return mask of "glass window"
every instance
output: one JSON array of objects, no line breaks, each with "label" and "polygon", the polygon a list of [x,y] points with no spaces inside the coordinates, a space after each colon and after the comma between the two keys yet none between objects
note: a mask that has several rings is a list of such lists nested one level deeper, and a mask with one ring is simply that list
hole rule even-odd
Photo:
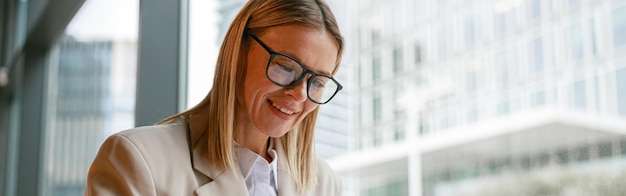
[{"label": "glass window", "polygon": [[383,137],[381,132],[376,130],[375,128],[372,132],[372,146],[374,147],[378,146],[382,144],[383,138],[381,137]]},{"label": "glass window", "polygon": [[475,40],[475,20],[473,15],[468,15],[470,16],[465,17],[464,21],[465,33],[465,40],[467,47],[471,47],[474,44]]},{"label": "glass window", "polygon": [[499,36],[501,36],[506,30],[507,29],[506,12],[497,12],[495,13],[494,14],[494,26],[495,34]]},{"label": "glass window", "polygon": [[530,0],[528,3],[529,16],[533,19],[537,18],[541,16],[541,0]]},{"label": "glass window", "polygon": [[422,51],[421,44],[417,43],[414,46],[414,60],[415,64],[419,67],[419,66],[422,62]]},{"label": "glass window", "polygon": [[540,72],[543,71],[544,67],[544,55],[542,38],[536,38],[531,41],[530,45],[529,49],[530,47],[531,63],[532,71],[536,72]]},{"label": "glass window", "polygon": [[465,82],[468,93],[476,93],[477,89],[477,74],[475,71],[471,71],[466,74],[466,82]]},{"label": "glass window", "polygon": [[595,56],[598,52],[598,45],[596,25],[596,19],[594,18],[590,18],[589,21],[589,29],[591,37],[590,40],[591,50],[591,54]]},{"label": "glass window", "polygon": [[400,47],[396,47],[393,51],[393,68],[395,73],[402,71],[403,63],[403,59],[402,48]]},{"label": "glass window", "polygon": [[394,141],[404,140],[403,139],[405,138],[404,127],[401,125],[398,125],[394,126]]},{"label": "glass window", "polygon": [[505,115],[509,113],[510,111],[510,103],[508,99],[506,98],[502,98],[497,105],[497,114],[500,115]]},{"label": "glass window", "polygon": [[575,62],[581,61],[583,58],[583,44],[582,29],[580,24],[575,24],[570,27],[567,34],[569,38],[568,40],[569,50],[570,55],[571,59]]},{"label": "glass window", "polygon": [[495,56],[495,60],[497,84],[498,85],[502,88],[506,88],[508,85],[510,79],[509,76],[509,62],[507,62],[507,52],[505,51],[499,51],[501,52],[497,52]]},{"label": "glass window", "polygon": [[567,0],[567,3],[570,8],[576,8],[580,6],[581,0]]},{"label": "glass window", "polygon": [[421,112],[419,116],[418,123],[419,123],[418,132],[421,135],[425,134],[429,132],[430,132],[430,124],[426,113],[425,112]]},{"label": "glass window", "polygon": [[574,95],[573,100],[574,98],[574,106],[577,108],[582,109],[586,109],[586,93],[585,82],[583,79],[582,81],[578,81],[574,83],[573,87]]},{"label": "glass window", "polygon": [[62,36],[54,46],[50,55],[47,100],[45,133],[44,154],[43,193],[51,195],[83,195],[88,170],[99,147],[106,137],[114,132],[132,128],[134,123],[135,92],[137,52],[137,42],[139,2],[123,0],[87,0],[70,23]]},{"label": "glass window", "polygon": [[597,151],[598,149],[598,157],[601,158],[607,158],[612,156],[612,143],[609,141],[604,141],[598,144],[598,146]]},{"label": "glass window", "polygon": [[373,100],[373,110],[374,110],[373,114],[374,122],[377,122],[381,120],[382,118],[382,109],[383,111],[382,104],[382,100],[381,96],[377,95],[376,94]]},{"label": "glass window", "polygon": [[449,49],[448,46],[448,42],[451,42],[451,37],[447,37],[448,33],[446,31],[448,30],[443,26],[438,29],[438,32],[436,36],[438,37],[437,45],[438,49],[438,59],[442,59],[446,57]]},{"label": "glass window", "polygon": [[467,120],[469,123],[476,122],[478,119],[478,111],[475,106],[473,107],[469,110],[469,111],[467,115]]},{"label": "glass window", "polygon": [[533,97],[532,98],[532,105],[535,106],[541,106],[545,105],[546,101],[545,95],[545,91],[541,90],[541,91],[534,93]]},{"label": "glass window", "polygon": [[626,6],[622,6],[624,7],[617,9],[612,12],[613,32],[614,45],[615,47],[619,47],[626,46],[626,34]]},{"label": "glass window", "polygon": [[556,153],[556,160],[559,164],[563,165],[568,163],[569,161],[569,156],[570,154],[567,148],[559,148]]},{"label": "glass window", "polygon": [[622,68],[616,71],[616,85],[617,97],[618,113],[623,116],[626,116],[626,68]]},{"label": "glass window", "polygon": [[574,156],[576,160],[576,161],[581,162],[588,161],[590,158],[590,150],[588,145],[584,144],[574,149]]},{"label": "glass window", "polygon": [[623,137],[620,141],[620,142],[619,146],[620,145],[619,149],[620,149],[622,155],[626,155],[626,139],[624,138]]},{"label": "glass window", "polygon": [[375,55],[373,59],[372,60],[372,77],[374,82],[380,81],[382,74],[381,60],[379,56]]}]

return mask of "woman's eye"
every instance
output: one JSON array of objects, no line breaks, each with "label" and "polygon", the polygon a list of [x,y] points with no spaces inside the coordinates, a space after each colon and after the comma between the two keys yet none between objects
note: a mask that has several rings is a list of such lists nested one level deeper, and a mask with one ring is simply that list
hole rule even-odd
[{"label": "woman's eye", "polygon": [[312,83],[312,85],[313,85],[317,88],[324,88],[325,84],[323,81],[318,80],[314,80]]},{"label": "woman's eye", "polygon": [[280,69],[286,72],[293,72],[293,68],[289,67],[291,66],[286,66],[279,64],[277,64]]}]

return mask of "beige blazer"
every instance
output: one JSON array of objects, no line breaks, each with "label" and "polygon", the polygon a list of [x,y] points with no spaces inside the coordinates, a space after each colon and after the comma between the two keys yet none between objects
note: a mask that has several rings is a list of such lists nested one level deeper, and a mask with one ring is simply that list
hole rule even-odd
[{"label": "beige blazer", "polygon": [[[204,115],[197,115],[188,120],[180,119],[168,124],[143,127],[127,130],[110,136],[102,145],[89,171],[85,195],[220,195],[247,196],[248,194],[244,179],[238,167],[230,170],[219,169],[208,163],[206,156],[207,148],[205,133],[206,121]],[[274,140],[278,157],[278,195],[341,195],[341,189],[340,180],[326,163],[318,158],[317,162],[318,174],[318,185],[310,190],[306,191],[297,190],[295,183],[291,176],[287,165],[285,152],[278,138]]]}]

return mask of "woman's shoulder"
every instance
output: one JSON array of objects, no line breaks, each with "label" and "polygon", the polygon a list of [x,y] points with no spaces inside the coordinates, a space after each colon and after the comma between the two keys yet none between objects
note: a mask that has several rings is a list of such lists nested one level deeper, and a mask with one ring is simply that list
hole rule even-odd
[{"label": "woman's shoulder", "polygon": [[183,121],[158,125],[139,127],[119,132],[108,137],[102,145],[91,166],[88,177],[87,193],[99,194],[106,193],[113,195],[155,195],[159,194],[178,195],[189,195],[197,185],[196,178],[191,163],[190,153],[188,149],[186,125]]},{"label": "woman's shoulder", "polygon": [[150,143],[169,142],[182,142],[178,140],[186,141],[187,133],[187,127],[185,122],[181,119],[168,123],[155,125],[145,126],[138,127],[118,132],[109,137],[121,137],[129,140],[135,143],[139,143],[146,142]]},{"label": "woman's shoulder", "polygon": [[122,142],[127,143],[142,152],[161,151],[161,152],[178,151],[188,151],[187,136],[187,126],[185,122],[181,120],[177,120],[170,123],[155,125],[139,127],[122,131],[111,135],[104,144],[111,142],[116,143]]},{"label": "woman's shoulder", "polygon": [[157,137],[162,137],[166,138],[173,135],[186,135],[186,125],[182,119],[178,119],[169,123],[155,125],[143,126],[130,129],[118,132],[113,135],[117,135],[129,138],[138,139],[148,137],[152,138]]}]

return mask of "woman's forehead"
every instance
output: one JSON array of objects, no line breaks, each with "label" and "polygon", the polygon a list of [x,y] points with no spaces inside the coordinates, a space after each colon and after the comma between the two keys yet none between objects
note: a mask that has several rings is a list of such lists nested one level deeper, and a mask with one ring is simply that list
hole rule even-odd
[{"label": "woman's forehead", "polygon": [[259,38],[273,50],[276,52],[288,55],[296,59],[306,67],[318,73],[329,75],[334,71],[337,58],[338,48],[331,34],[325,30],[308,27],[301,25],[286,25],[284,26],[280,26],[268,28],[258,35]]}]

